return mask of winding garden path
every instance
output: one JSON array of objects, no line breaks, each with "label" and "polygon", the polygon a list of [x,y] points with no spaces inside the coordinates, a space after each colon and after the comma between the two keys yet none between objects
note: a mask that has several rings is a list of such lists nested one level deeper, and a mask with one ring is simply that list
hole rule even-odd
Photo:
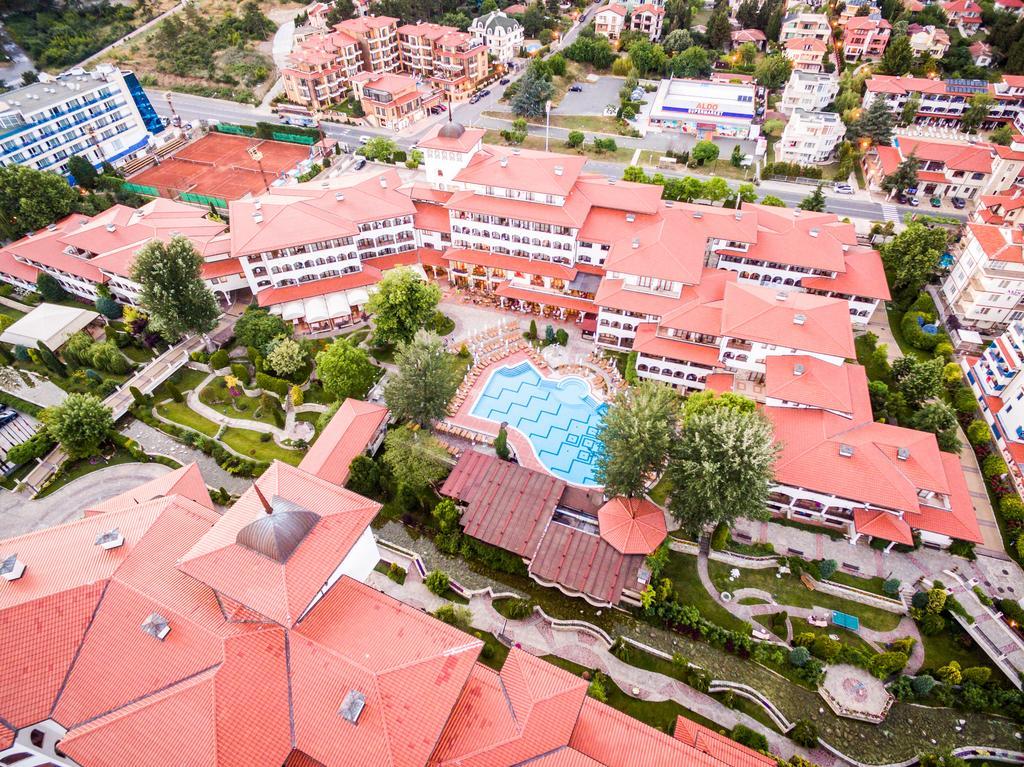
[{"label": "winding garden path", "polygon": [[311,441],[315,434],[312,425],[304,421],[297,421],[295,411],[284,402],[285,418],[285,426],[281,428],[249,418],[235,418],[226,416],[201,401],[199,394],[214,379],[219,376],[215,373],[210,373],[199,385],[187,392],[185,399],[188,407],[198,414],[218,425],[271,434],[279,445],[285,440],[304,440]]}]

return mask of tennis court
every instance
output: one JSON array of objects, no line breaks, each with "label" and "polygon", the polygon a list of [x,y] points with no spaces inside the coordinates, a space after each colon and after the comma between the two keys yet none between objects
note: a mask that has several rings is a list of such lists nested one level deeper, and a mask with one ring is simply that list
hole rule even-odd
[{"label": "tennis court", "polygon": [[[154,187],[164,196],[175,197],[182,193],[205,195],[229,201],[243,197],[247,194],[261,192],[282,174],[292,169],[301,161],[309,157],[309,147],[301,145],[211,132],[206,136],[184,147],[174,155],[132,177],[130,181],[135,184]],[[247,152],[254,146],[262,153],[262,175],[257,164]]]}]

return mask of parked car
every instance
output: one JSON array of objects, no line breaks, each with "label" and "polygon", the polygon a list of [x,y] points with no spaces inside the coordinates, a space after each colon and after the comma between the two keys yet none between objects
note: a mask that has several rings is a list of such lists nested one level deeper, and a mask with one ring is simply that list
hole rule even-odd
[{"label": "parked car", "polygon": [[833,187],[833,191],[838,194],[850,195],[854,193],[852,186],[846,183],[836,183]]},{"label": "parked car", "polygon": [[942,202],[941,198],[937,196],[932,196],[929,201],[931,206],[935,208],[941,207]]},{"label": "parked car", "polygon": [[489,96],[492,92],[488,89],[482,90],[479,94],[480,97],[484,97]]},{"label": "parked car", "polygon": [[952,204],[956,209],[962,209],[966,207],[966,200],[960,197],[954,197],[950,199]]},{"label": "parked car", "polygon": [[369,136],[364,135],[360,137],[359,144],[364,145],[368,144],[370,140]]},{"label": "parked car", "polygon": [[897,196],[897,202],[902,205],[908,204],[908,199],[907,195],[901,192]]},{"label": "parked car", "polygon": [[574,92],[582,92],[583,90],[582,86],[578,85],[579,84],[575,84],[571,86],[570,85],[569,91]]},{"label": "parked car", "polygon": [[499,84],[503,85],[507,85],[510,81],[510,78],[506,77],[499,80]]},{"label": "parked car", "polygon": [[908,204],[913,207],[918,207],[920,204],[920,199],[915,196],[908,199]]},{"label": "parked car", "polygon": [[5,426],[18,418],[18,412],[11,410],[3,412],[0,416],[0,427]]},{"label": "parked car", "polygon": [[354,166],[354,170],[361,170],[365,167],[367,162],[365,158],[359,158],[356,162]]}]

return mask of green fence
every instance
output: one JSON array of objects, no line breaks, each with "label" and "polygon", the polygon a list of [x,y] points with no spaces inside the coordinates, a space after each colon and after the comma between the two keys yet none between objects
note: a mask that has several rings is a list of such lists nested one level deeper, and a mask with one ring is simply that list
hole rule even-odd
[{"label": "green fence", "polygon": [[228,207],[226,200],[202,194],[190,192],[180,192],[179,197],[181,201],[200,204],[206,206],[212,205],[218,208],[226,210]]},{"label": "green fence", "polygon": [[123,190],[149,196],[156,197],[160,196],[157,188],[152,186],[134,183],[126,181],[122,183],[121,188]]},{"label": "green fence", "polygon": [[271,136],[273,140],[308,145],[314,144],[316,140],[314,137],[303,135],[289,133],[273,132]]},{"label": "green fence", "polygon": [[217,132],[235,135],[252,136],[256,134],[256,128],[251,126],[245,126],[226,123],[218,123],[215,127]]}]

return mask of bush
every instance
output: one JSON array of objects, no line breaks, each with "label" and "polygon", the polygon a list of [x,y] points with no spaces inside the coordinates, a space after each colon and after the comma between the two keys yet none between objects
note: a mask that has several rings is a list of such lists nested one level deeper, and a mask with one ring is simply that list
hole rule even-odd
[{"label": "bush", "polygon": [[168,380],[166,384],[166,388],[171,397],[174,402],[179,403],[184,402],[184,397],[179,389],[172,381]]},{"label": "bush", "polygon": [[818,564],[818,568],[821,579],[828,579],[835,573],[838,568],[838,565],[836,561],[832,559],[825,560],[821,560]]},{"label": "bush", "polygon": [[374,460],[365,454],[361,454],[353,458],[349,466],[349,475],[345,486],[354,492],[364,496],[375,496],[379,490],[380,482],[380,469]]},{"label": "bush", "polygon": [[299,385],[293,385],[290,390],[289,397],[292,405],[297,407],[303,404],[304,399],[302,390]]},{"label": "bush", "polygon": [[264,373],[257,373],[255,378],[257,387],[274,393],[283,399],[288,393],[290,386],[289,382]]},{"label": "bush", "polygon": [[957,413],[963,416],[973,416],[977,411],[978,405],[973,392],[968,386],[960,386],[951,393],[952,404]]},{"label": "bush", "polygon": [[947,341],[941,341],[935,348],[935,354],[947,360],[953,361],[955,349],[952,344]]},{"label": "bush", "polygon": [[515,620],[523,619],[531,615],[534,610],[534,604],[531,600],[522,598],[511,598],[504,601],[504,607],[503,614],[510,619]]},{"label": "bush", "polygon": [[976,557],[975,550],[975,543],[970,541],[955,539],[948,548],[949,553],[956,556],[960,556],[973,561]]},{"label": "bush", "polygon": [[109,319],[114,320],[119,319],[123,314],[123,307],[114,299],[108,295],[106,296],[98,296],[95,302],[95,307],[97,311]]},{"label": "bush", "polygon": [[987,423],[980,419],[974,419],[968,426],[966,432],[969,441],[974,447],[988,443],[991,439],[991,432]]},{"label": "bush", "polygon": [[1004,460],[998,455],[993,453],[987,456],[983,459],[981,467],[983,476],[988,480],[1006,473],[1008,469]]},{"label": "bush", "polygon": [[768,741],[764,735],[749,728],[742,724],[738,724],[733,727],[730,733],[731,738],[741,744],[758,751],[768,752]]},{"label": "bush", "polygon": [[937,682],[931,675],[921,675],[914,677],[911,681],[911,688],[915,696],[920,697],[927,696],[935,686]]},{"label": "bush", "polygon": [[714,530],[711,541],[711,546],[713,550],[722,550],[726,549],[730,540],[730,529],[728,523],[720,521]]},{"label": "bush", "polygon": [[917,591],[912,595],[911,602],[912,607],[923,610],[928,606],[928,597],[927,592]]},{"label": "bush", "polygon": [[505,427],[501,426],[494,443],[494,448],[497,456],[503,460],[509,460],[510,452],[507,443],[507,431]]},{"label": "bush", "polygon": [[997,600],[997,606],[1000,612],[1002,612],[1006,618],[1013,621],[1018,624],[1024,624],[1024,610],[1016,600],[1009,598],[1005,598]]},{"label": "bush", "polygon": [[903,669],[908,661],[908,654],[901,652],[891,651],[875,655],[869,662],[869,670],[871,674],[880,679],[884,679],[893,674]]},{"label": "bush", "polygon": [[991,677],[992,671],[991,667],[970,667],[962,670],[962,679],[964,683],[970,683],[982,686],[988,682]]},{"label": "bush", "polygon": [[47,434],[44,429],[31,436],[27,441],[13,447],[7,452],[6,461],[12,464],[19,465],[46,455],[56,446],[56,442]]},{"label": "bush", "polygon": [[568,334],[566,330],[559,328],[555,334],[555,340],[557,344],[562,346],[566,346],[568,342]]},{"label": "bush", "polygon": [[800,719],[795,724],[789,734],[791,738],[798,744],[807,748],[812,748],[817,746],[818,740],[818,733],[816,725],[812,721],[805,719]]},{"label": "bush", "polygon": [[893,651],[905,653],[909,656],[911,654],[916,641],[913,637],[906,637],[889,642],[888,649]]},{"label": "bush", "polygon": [[922,318],[927,325],[932,318],[919,311],[908,311],[901,320],[901,329],[908,344],[917,349],[927,351],[933,351],[939,343],[946,339],[942,333],[928,333],[923,330],[918,320]]},{"label": "bush", "polygon": [[999,503],[999,510],[1002,517],[1005,521],[1024,521],[1024,502],[1017,496],[1013,495],[1009,495],[1002,498]]},{"label": "bush", "polygon": [[923,616],[920,621],[920,629],[922,633],[927,636],[935,636],[945,631],[947,627],[945,618],[941,615],[932,613],[928,613]]},{"label": "bush", "polygon": [[216,371],[229,367],[230,363],[228,352],[223,349],[219,349],[210,356],[209,363],[212,369]]},{"label": "bush", "polygon": [[242,363],[231,363],[230,368],[233,376],[239,380],[244,386],[248,386],[250,379],[250,375],[248,366]]},{"label": "bush", "polygon": [[816,636],[810,650],[814,656],[828,663],[834,661],[841,651],[843,646],[840,641],[831,639],[828,635],[822,634]]},{"label": "bush", "polygon": [[795,667],[801,668],[805,666],[811,658],[810,651],[804,646],[800,646],[792,649],[789,653],[788,659],[790,664]]},{"label": "bush", "polygon": [[604,683],[604,675],[600,672],[596,672],[589,685],[587,693],[589,696],[603,703],[607,702],[607,692]]},{"label": "bush", "polygon": [[449,576],[444,571],[438,570],[434,570],[426,575],[424,582],[425,586],[433,593],[438,596],[442,596],[449,589],[450,583]]},{"label": "bush", "polygon": [[450,625],[455,626],[463,630],[467,630],[471,627],[472,614],[469,608],[461,605],[445,604],[436,609],[433,615],[440,620]]},{"label": "bush", "polygon": [[901,583],[899,579],[893,578],[887,578],[882,585],[882,590],[885,595],[896,598],[898,596]]}]

